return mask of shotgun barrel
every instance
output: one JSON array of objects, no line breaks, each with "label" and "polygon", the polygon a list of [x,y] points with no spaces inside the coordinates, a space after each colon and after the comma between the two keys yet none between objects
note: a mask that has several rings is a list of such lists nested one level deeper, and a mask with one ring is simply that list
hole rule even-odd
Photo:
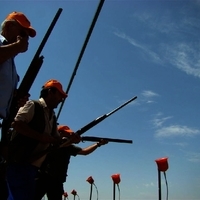
[{"label": "shotgun barrel", "polygon": [[126,102],[110,112],[99,117],[94,120],[83,127],[76,132],[77,134],[81,135],[96,125],[108,117],[116,112],[120,109],[122,108],[137,98],[137,96],[136,96],[132,98]]},{"label": "shotgun barrel", "polygon": [[[38,59],[41,59],[41,57],[40,55],[51,33],[62,11],[62,8],[59,8],[47,31],[40,45],[33,58],[32,62],[31,62],[29,67],[18,89],[18,93],[20,91],[25,92],[25,94],[27,94],[31,87],[40,69],[40,67],[35,67],[35,61],[36,63]],[[42,57],[43,59],[43,56]]]},{"label": "shotgun barrel", "polygon": [[109,142],[123,143],[127,143],[131,144],[134,142],[131,140],[120,139],[110,138],[99,137],[89,136],[83,136],[81,137],[82,141],[86,141],[97,142],[103,139],[104,140],[108,141]]},{"label": "shotgun barrel", "polygon": [[[93,19],[89,29],[83,45],[79,55],[75,66],[72,74],[68,85],[66,90],[66,94],[69,94],[69,91],[75,76],[77,71],[82,58],[88,43],[92,33],[97,20],[104,3],[105,0],[100,0],[100,2],[99,3]],[[63,106],[65,101],[65,98],[63,102],[62,102],[57,115],[57,121],[59,117]]]}]

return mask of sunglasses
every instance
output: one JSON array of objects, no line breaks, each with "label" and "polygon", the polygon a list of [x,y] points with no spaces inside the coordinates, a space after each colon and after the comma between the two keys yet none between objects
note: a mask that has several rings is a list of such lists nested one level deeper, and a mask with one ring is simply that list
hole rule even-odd
[{"label": "sunglasses", "polygon": [[23,37],[27,37],[28,35],[28,34],[25,30],[21,30],[20,32],[20,36]]}]

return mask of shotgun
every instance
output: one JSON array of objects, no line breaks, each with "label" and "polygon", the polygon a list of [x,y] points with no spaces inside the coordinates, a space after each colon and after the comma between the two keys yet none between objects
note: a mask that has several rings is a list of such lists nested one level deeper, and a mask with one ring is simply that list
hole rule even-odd
[{"label": "shotgun", "polygon": [[107,118],[108,117],[116,112],[120,109],[122,108],[137,98],[137,96],[134,97],[127,101],[123,104],[118,107],[110,112],[99,117],[94,120],[83,127],[77,131],[76,130],[76,134],[81,135],[96,125]]},{"label": "shotgun", "polygon": [[44,57],[40,55],[52,31],[62,11],[62,8],[59,8],[56,14],[47,31],[44,37],[29,66],[18,89],[17,88],[17,92],[16,96],[13,97],[10,109],[10,113],[7,119],[4,119],[2,123],[2,132],[1,143],[6,144],[7,144],[8,140],[9,140],[8,133],[8,132],[11,127],[11,123],[13,122],[14,118],[17,113],[18,109],[17,103],[20,98],[22,98],[29,93],[29,91],[39,71],[43,63],[43,59]]},{"label": "shotgun", "polygon": [[[74,133],[80,135],[81,135],[99,123],[122,108],[137,98],[137,95],[126,102],[110,112],[99,117],[94,120],[83,127]],[[29,161],[31,162],[36,160],[40,158],[48,153],[49,153],[63,147],[68,146],[72,143],[71,139],[70,139],[65,142],[61,143],[63,144],[51,146],[45,150],[38,153],[32,156]]]},{"label": "shotgun", "polygon": [[120,139],[110,138],[99,137],[89,136],[82,136],[81,139],[82,141],[86,141],[97,142],[101,140],[105,140],[109,142],[123,143],[127,143],[131,144],[134,142],[131,140]]},{"label": "shotgun", "polygon": [[[66,90],[66,94],[69,94],[69,91],[73,81],[78,69],[80,63],[86,48],[89,41],[90,37],[92,33],[97,20],[104,3],[105,0],[100,0],[99,4],[96,11],[93,19],[89,29],[83,45],[78,58],[72,74],[67,88]],[[60,114],[65,101],[65,98],[62,102],[57,115],[57,121],[58,119]]]}]

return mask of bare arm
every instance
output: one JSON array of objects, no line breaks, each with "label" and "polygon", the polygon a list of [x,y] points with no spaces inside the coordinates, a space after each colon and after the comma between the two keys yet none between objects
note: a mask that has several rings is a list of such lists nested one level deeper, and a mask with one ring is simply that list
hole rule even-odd
[{"label": "bare arm", "polygon": [[99,141],[99,142],[87,147],[82,149],[78,154],[79,155],[87,155],[93,152],[99,147],[102,145],[104,145],[108,143],[107,141],[103,140]]},{"label": "bare arm", "polygon": [[13,57],[19,53],[18,50],[19,52],[17,45],[18,47],[17,43],[12,43],[12,44],[0,46],[0,64],[4,63],[7,59],[8,61],[8,59]]},{"label": "bare arm", "polygon": [[13,43],[6,45],[0,46],[0,64],[4,63],[4,62],[10,58],[14,57],[15,56],[19,53],[24,52],[28,49],[28,38],[26,37],[17,36],[17,41]]}]

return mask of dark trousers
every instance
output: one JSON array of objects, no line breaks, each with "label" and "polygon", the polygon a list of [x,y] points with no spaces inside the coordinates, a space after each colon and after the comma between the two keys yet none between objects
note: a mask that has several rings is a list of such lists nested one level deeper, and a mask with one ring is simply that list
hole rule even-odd
[{"label": "dark trousers", "polygon": [[62,200],[62,196],[64,192],[63,187],[63,183],[61,181],[57,180],[50,176],[46,174],[40,174],[37,180],[36,181],[36,185],[35,196],[34,200],[41,200],[44,195],[46,194],[48,198],[48,200]]},{"label": "dark trousers", "polygon": [[38,170],[36,167],[29,164],[8,164],[6,174],[6,180],[8,184],[8,188],[9,192],[8,200],[33,200],[35,191],[35,180]]},{"label": "dark trousers", "polygon": [[8,166],[4,163],[0,163],[0,199],[3,200],[7,200],[8,196],[8,189],[6,179],[5,175],[6,177],[6,166]]},{"label": "dark trousers", "polygon": [[0,177],[0,199],[3,200],[7,200],[8,196],[8,192],[7,183],[5,179],[5,178]]}]

